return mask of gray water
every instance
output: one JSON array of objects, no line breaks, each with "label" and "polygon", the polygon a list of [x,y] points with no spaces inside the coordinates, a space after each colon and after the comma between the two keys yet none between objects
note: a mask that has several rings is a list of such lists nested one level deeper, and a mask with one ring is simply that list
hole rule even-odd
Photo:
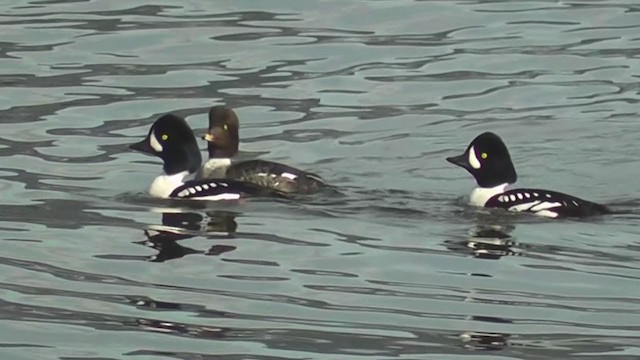
[{"label": "gray water", "polygon": [[[3,193],[0,208],[0,359],[587,359],[591,358],[636,359],[640,356],[640,254],[638,158],[640,82],[640,5],[631,1],[309,1],[289,0],[249,1],[40,1],[6,0],[0,4],[0,187]],[[143,137],[157,117],[170,111],[185,117],[196,132],[205,130],[207,108],[220,103],[235,107],[241,120],[242,152],[317,172],[342,193],[290,201],[251,200],[241,204],[168,202],[148,198],[143,191],[161,167],[157,160],[126,148]],[[556,221],[481,211],[465,206],[465,197],[474,185],[470,175],[443,160],[462,151],[482,131],[494,131],[505,139],[517,167],[520,185],[553,189],[611,205],[621,214],[583,220]]]}]

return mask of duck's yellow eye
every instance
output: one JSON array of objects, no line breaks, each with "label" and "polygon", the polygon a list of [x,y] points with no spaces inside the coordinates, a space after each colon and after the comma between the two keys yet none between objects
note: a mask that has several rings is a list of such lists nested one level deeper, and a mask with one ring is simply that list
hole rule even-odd
[{"label": "duck's yellow eye", "polygon": [[228,125],[226,124],[224,124],[223,128],[225,131],[228,130]]},{"label": "duck's yellow eye", "polygon": [[163,141],[166,141],[168,139],[168,135],[164,134],[161,136],[161,137]]},{"label": "duck's yellow eye", "polygon": [[481,155],[482,160],[483,159],[486,159],[488,156],[489,155],[485,152],[484,151]]}]

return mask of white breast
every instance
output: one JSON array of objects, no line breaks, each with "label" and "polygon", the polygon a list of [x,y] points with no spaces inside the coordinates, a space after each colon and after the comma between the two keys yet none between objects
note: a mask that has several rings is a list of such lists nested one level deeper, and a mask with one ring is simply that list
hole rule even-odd
[{"label": "white breast", "polygon": [[496,195],[504,192],[509,184],[505,183],[494,187],[488,188],[478,187],[472,190],[470,197],[470,204],[474,206],[478,206],[483,207],[489,199]]},{"label": "white breast", "polygon": [[231,158],[212,158],[207,160],[198,173],[197,178],[221,178],[225,177],[226,170],[231,164]]},{"label": "white breast", "polygon": [[170,175],[160,175],[155,178],[151,184],[148,191],[151,196],[163,198],[168,198],[175,188],[182,185],[184,182],[185,177],[189,175],[189,171],[185,171],[176,174]]}]

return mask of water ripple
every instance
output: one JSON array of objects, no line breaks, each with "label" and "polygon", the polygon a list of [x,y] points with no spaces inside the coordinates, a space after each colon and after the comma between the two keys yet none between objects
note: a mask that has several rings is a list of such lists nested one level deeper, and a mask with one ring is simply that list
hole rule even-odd
[{"label": "water ripple", "polygon": [[[0,190],[0,234],[3,246],[0,309],[3,358],[113,359],[134,356],[183,359],[353,359],[501,357],[507,359],[591,358],[630,359],[640,357],[638,291],[638,186],[636,176],[639,88],[636,48],[639,6],[623,1],[375,1],[271,2],[223,1],[219,2],[10,0],[0,6],[1,116],[5,126],[0,138]],[[241,119],[242,155],[280,161],[321,174],[336,190],[277,202],[257,198],[238,204],[165,201],[144,196],[145,187],[161,168],[157,160],[128,150],[128,145],[142,138],[157,117],[170,111],[184,117],[199,135],[207,128],[207,108],[220,103],[234,107]],[[451,166],[443,159],[460,152],[481,131],[499,132],[509,147],[523,186],[547,187],[605,203],[620,213],[599,219],[555,221],[477,209],[464,205],[473,181],[467,173]]]}]

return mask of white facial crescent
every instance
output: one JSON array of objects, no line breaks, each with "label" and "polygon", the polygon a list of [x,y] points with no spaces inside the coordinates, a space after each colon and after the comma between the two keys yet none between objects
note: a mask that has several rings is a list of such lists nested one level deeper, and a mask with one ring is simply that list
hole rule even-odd
[{"label": "white facial crescent", "polygon": [[472,168],[476,169],[476,170],[481,168],[481,164],[476,155],[475,150],[473,145],[469,150],[468,161]]},{"label": "white facial crescent", "polygon": [[163,147],[162,146],[158,140],[155,135],[155,133],[151,133],[150,136],[150,146],[157,152],[161,152],[163,151]]}]

